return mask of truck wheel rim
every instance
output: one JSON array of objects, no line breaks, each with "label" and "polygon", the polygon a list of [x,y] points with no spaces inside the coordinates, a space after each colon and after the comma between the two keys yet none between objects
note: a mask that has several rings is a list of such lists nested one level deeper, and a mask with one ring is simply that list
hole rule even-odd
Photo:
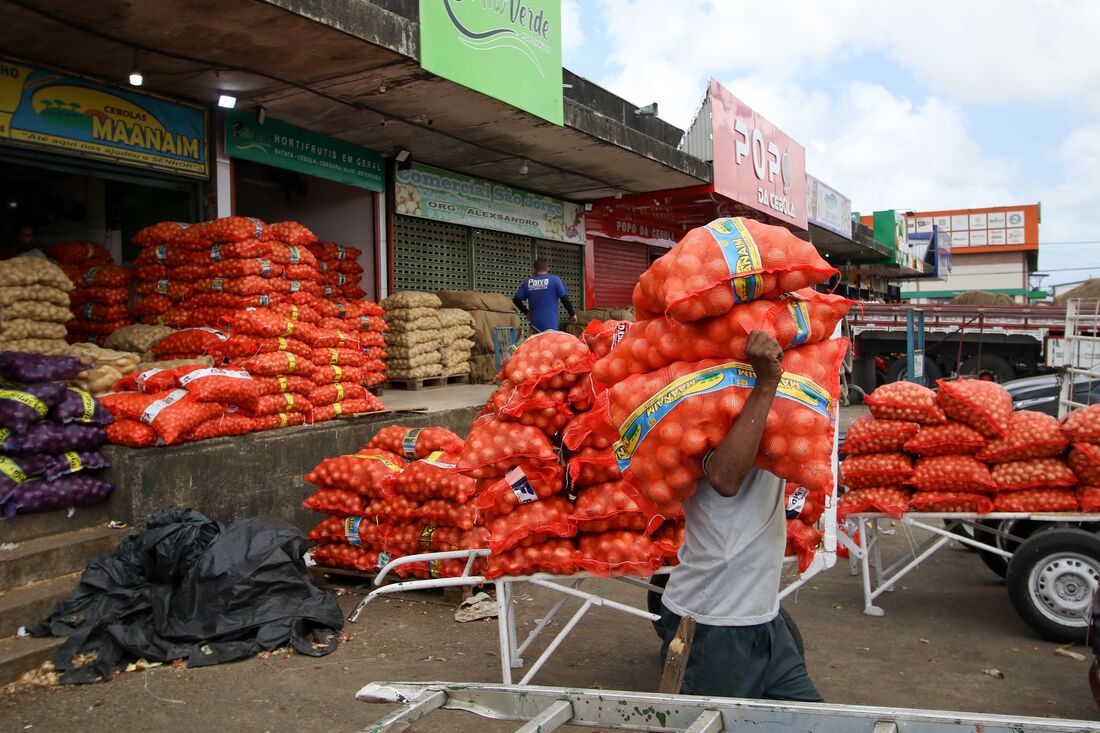
[{"label": "truck wheel rim", "polygon": [[1081,627],[1087,625],[1087,614],[1100,581],[1100,562],[1090,557],[1075,553],[1062,553],[1048,558],[1034,568],[1029,576],[1029,589],[1035,607],[1043,616],[1062,626]]}]

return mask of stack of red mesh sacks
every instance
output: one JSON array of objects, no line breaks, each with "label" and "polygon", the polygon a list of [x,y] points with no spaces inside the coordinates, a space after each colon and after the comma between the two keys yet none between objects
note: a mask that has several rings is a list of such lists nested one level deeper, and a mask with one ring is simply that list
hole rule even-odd
[{"label": "stack of red mesh sacks", "polygon": [[886,513],[896,518],[910,509],[922,512],[1021,512],[1096,511],[1100,506],[1100,490],[1093,488],[1100,480],[1100,453],[1091,443],[1100,439],[1100,407],[1071,412],[1062,425],[1053,417],[1033,411],[1013,411],[1011,397],[999,384],[978,380],[938,381],[938,392],[905,381],[882,386],[866,399],[872,415],[860,418],[849,428],[843,448],[847,456],[841,466],[841,483],[850,490],[838,502],[838,516],[870,511]]},{"label": "stack of red mesh sacks", "polygon": [[[321,543],[312,556],[318,565],[368,571],[408,554],[486,547],[489,531],[476,525],[476,508],[468,502],[475,490],[474,481],[454,471],[454,463],[464,444],[461,438],[443,427],[415,428],[390,426],[379,431],[357,454],[327,459],[305,478],[320,488],[304,502],[306,507],[330,515],[310,533],[310,539]],[[397,573],[403,577],[448,577],[462,574],[466,561],[454,560],[437,563],[420,563],[401,566]],[[473,572],[479,572],[485,563],[479,561]]]},{"label": "stack of red mesh sacks", "polygon": [[56,261],[73,283],[74,288],[70,295],[70,305],[74,318],[66,324],[69,343],[88,342],[100,344],[114,331],[132,323],[128,307],[133,274],[130,269],[113,264],[111,253],[101,245],[91,242],[66,242],[52,245],[44,249],[47,256]]},{"label": "stack of red mesh sacks", "polygon": [[308,249],[313,253],[317,260],[323,283],[326,287],[326,296],[334,299],[351,301],[364,298],[366,294],[360,284],[364,269],[358,260],[363,253],[360,249],[328,242],[315,242],[308,245]]},{"label": "stack of red mesh sacks", "polygon": [[[784,349],[784,374],[767,420],[755,465],[788,481],[792,495],[801,486],[806,494],[791,501],[822,508],[835,487],[832,465],[833,413],[839,394],[839,368],[849,345],[845,339],[831,339],[836,325],[848,311],[851,301],[809,290],[837,272],[808,244],[786,229],[738,218],[718,220],[690,232],[641,276],[632,298],[638,320],[593,370],[594,377],[609,388],[583,424],[588,430],[614,439],[620,468],[642,511],[650,518],[674,518],[682,515],[682,501],[695,492],[705,455],[719,444],[743,408],[756,378],[744,351],[750,331],[761,330],[776,338]],[[821,535],[807,520],[816,520],[813,511],[788,521],[788,551],[797,551],[802,569],[808,566]]]}]

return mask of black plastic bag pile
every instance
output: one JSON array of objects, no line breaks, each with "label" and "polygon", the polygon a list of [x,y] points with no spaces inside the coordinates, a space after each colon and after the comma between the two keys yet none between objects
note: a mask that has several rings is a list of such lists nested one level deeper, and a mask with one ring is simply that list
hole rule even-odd
[{"label": "black plastic bag pile", "polygon": [[[64,685],[110,680],[115,673],[138,659],[169,663],[182,658],[193,668],[241,659],[290,644],[299,653],[319,657],[335,651],[344,619],[335,598],[314,585],[302,558],[308,541],[302,532],[288,523],[265,517],[247,519],[225,526],[194,510],[171,507],[153,516],[144,532],[126,538],[112,555],[99,555],[91,560],[72,596],[60,603],[52,616],[27,630],[34,636],[69,636],[54,660]],[[73,658],[93,660],[76,666]]]}]

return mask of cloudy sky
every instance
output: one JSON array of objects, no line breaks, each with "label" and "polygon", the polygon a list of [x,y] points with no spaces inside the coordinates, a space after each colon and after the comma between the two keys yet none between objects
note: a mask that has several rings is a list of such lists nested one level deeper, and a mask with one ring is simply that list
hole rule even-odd
[{"label": "cloudy sky", "polygon": [[737,0],[563,0],[564,65],[637,104],[659,102],[661,117],[682,128],[689,125],[711,76],[807,148],[807,170],[850,197],[856,210],[928,210],[1042,202],[1040,269],[1051,274],[1047,284],[1100,276],[1100,0],[926,0],[920,3],[877,0],[788,0],[778,3]]}]

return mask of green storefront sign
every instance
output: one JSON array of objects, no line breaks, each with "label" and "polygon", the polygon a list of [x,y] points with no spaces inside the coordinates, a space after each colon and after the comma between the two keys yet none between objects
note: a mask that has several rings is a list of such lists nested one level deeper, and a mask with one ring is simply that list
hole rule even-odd
[{"label": "green storefront sign", "polygon": [[433,73],[510,104],[559,125],[563,124],[562,62],[560,0],[420,0],[420,38],[422,67]]},{"label": "green storefront sign", "polygon": [[410,168],[397,171],[395,177],[395,210],[397,214],[412,216],[578,244],[585,244],[584,211],[581,205],[531,193],[500,184],[414,163]]},{"label": "green storefront sign", "polygon": [[199,178],[207,178],[206,114],[203,109],[128,90],[115,88],[86,79],[28,66],[0,57],[0,143],[98,159],[129,166]]},{"label": "green storefront sign", "polygon": [[366,148],[317,133],[267,117],[261,126],[254,113],[234,110],[226,112],[226,153],[231,157],[247,160],[380,192],[384,190],[384,163],[381,156]]}]

